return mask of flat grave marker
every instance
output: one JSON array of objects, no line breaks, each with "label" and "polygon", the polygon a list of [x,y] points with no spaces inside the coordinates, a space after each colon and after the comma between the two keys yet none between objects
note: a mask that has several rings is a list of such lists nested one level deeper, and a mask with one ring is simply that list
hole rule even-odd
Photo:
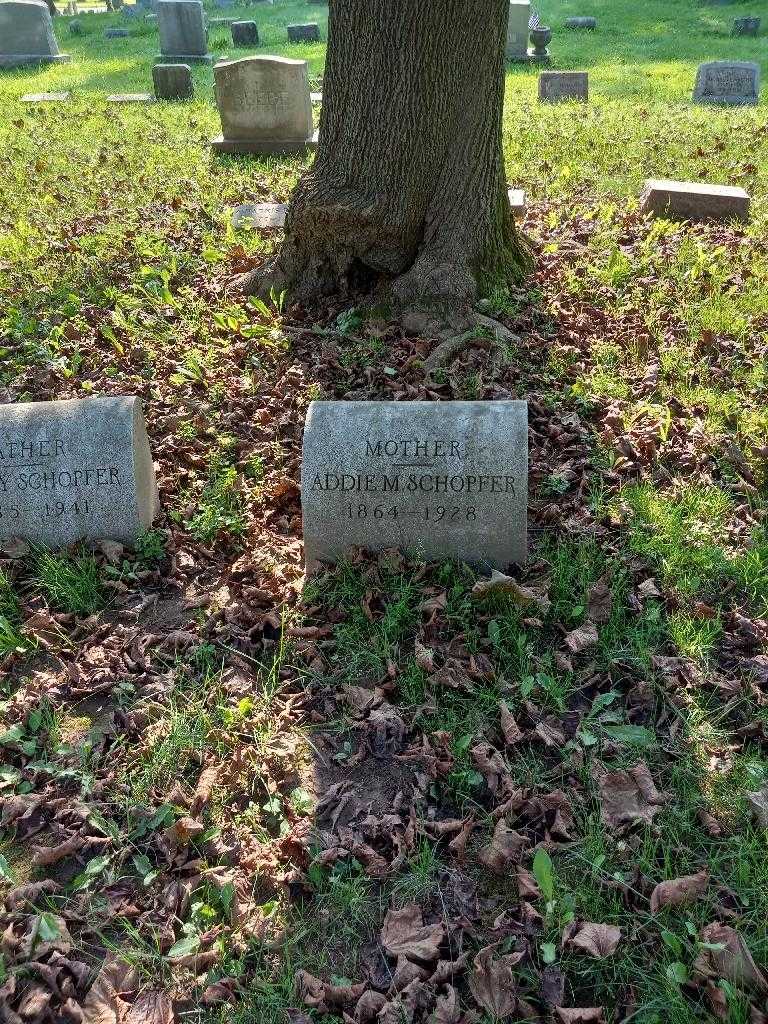
[{"label": "flat grave marker", "polygon": [[590,16],[576,16],[567,18],[565,24],[566,28],[572,29],[595,30],[597,27],[597,18]]},{"label": "flat grave marker", "polygon": [[284,227],[288,208],[287,204],[277,203],[244,203],[234,208],[231,215],[232,223],[235,228],[249,226],[260,229],[280,229]]},{"label": "flat grave marker", "polygon": [[567,100],[588,101],[588,72],[560,71],[550,71],[540,73],[538,83],[538,97],[540,102],[554,103]]},{"label": "flat grave marker", "polygon": [[698,68],[692,101],[699,103],[725,105],[756,105],[759,99],[760,77],[760,69],[758,64],[750,62],[714,61],[701,64]]},{"label": "flat grave marker", "polygon": [[480,568],[502,568],[525,560],[527,543],[527,403],[523,401],[377,402],[318,401],[310,404],[305,425],[302,464],[302,501],[306,566],[309,572],[320,562],[336,562],[353,545],[376,551],[396,547],[422,559],[460,559]]},{"label": "flat grave marker", "polygon": [[21,102],[30,103],[67,102],[71,95],[71,91],[62,91],[60,92],[53,92],[31,93],[22,95]]},{"label": "flat grave marker", "polygon": [[642,212],[671,219],[698,221],[713,220],[723,221],[732,220],[745,221],[749,219],[750,207],[750,197],[743,188],[724,185],[667,180],[647,179],[640,200],[640,207]]},{"label": "flat grave marker", "polygon": [[111,539],[130,544],[150,525],[158,512],[159,500],[141,402],[137,397],[93,398],[77,400],[29,403],[11,403],[0,406],[0,539],[16,537],[57,549],[81,540]]},{"label": "flat grave marker", "polygon": [[106,97],[107,103],[120,104],[127,104],[134,103],[145,104],[154,102],[153,96],[148,93],[126,93],[124,94],[111,94]]},{"label": "flat grave marker", "polygon": [[731,34],[733,36],[749,36],[754,37],[759,35],[761,23],[761,18],[756,16],[746,16],[734,19]]}]

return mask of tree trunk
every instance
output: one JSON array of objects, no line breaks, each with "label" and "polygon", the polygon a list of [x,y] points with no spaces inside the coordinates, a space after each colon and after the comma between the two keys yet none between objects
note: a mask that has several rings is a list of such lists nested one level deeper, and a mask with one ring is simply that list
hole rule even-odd
[{"label": "tree trunk", "polygon": [[295,299],[310,301],[326,294],[372,291],[384,283],[400,306],[430,303],[468,304],[490,285],[518,279],[530,263],[529,251],[516,232],[507,195],[501,141],[508,0],[331,0],[319,143],[313,167],[301,178],[290,203],[282,249],[266,269],[252,274],[244,286],[250,291],[286,288]]}]

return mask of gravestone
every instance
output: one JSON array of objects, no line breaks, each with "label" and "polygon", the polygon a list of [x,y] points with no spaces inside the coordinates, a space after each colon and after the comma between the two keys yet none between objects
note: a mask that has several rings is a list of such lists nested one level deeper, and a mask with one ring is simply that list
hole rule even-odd
[{"label": "gravestone", "polygon": [[262,229],[282,229],[284,226],[288,208],[287,204],[275,203],[244,203],[234,208],[231,217],[233,227],[238,228],[246,226]]},{"label": "gravestone", "polygon": [[640,200],[640,207],[642,212],[671,219],[698,221],[713,220],[723,221],[732,220],[745,221],[749,219],[750,207],[750,197],[743,188],[702,183],[649,179],[645,184]]},{"label": "gravestone", "polygon": [[21,102],[30,103],[61,102],[67,102],[71,95],[70,91],[62,91],[58,92],[30,93],[22,95]]},{"label": "gravestone", "polygon": [[185,64],[157,64],[153,66],[152,73],[155,96],[158,100],[181,100],[193,98],[194,93],[193,79],[190,66]]},{"label": "gravestone", "polygon": [[69,23],[68,29],[70,34],[74,36],[82,36],[84,33],[83,25],[80,21],[74,20]]},{"label": "gravestone", "polygon": [[567,18],[565,24],[568,29],[578,29],[595,30],[597,27],[597,21],[596,17],[586,16],[577,16]]},{"label": "gravestone", "polygon": [[245,21],[236,21],[231,24],[231,32],[233,45],[238,47],[259,46],[259,36],[257,26],[255,22]]},{"label": "gravestone", "polygon": [[754,105],[758,104],[760,81],[760,69],[758,64],[750,62],[712,61],[699,65],[693,96],[693,102],[709,104],[736,105]]},{"label": "gravestone", "polygon": [[207,34],[201,0],[159,0],[156,7],[161,50],[160,63],[211,63],[213,59],[207,49]]},{"label": "gravestone", "polygon": [[109,28],[104,31],[104,39],[121,38],[128,38],[130,34],[128,30],[119,28]]},{"label": "gravestone", "polygon": [[313,23],[306,24],[288,25],[287,31],[289,42],[295,43],[300,42],[319,42],[321,37],[318,24]]},{"label": "gravestone", "polygon": [[525,216],[526,208],[526,202],[525,193],[522,189],[512,188],[508,188],[508,198],[514,219],[521,219]]},{"label": "gravestone", "polygon": [[153,98],[151,94],[147,93],[122,93],[120,94],[111,94],[106,97],[106,102],[117,104],[139,103],[144,104],[153,102]]},{"label": "gravestone", "polygon": [[509,7],[505,52],[507,61],[527,61],[529,56],[528,43],[529,34],[530,6],[529,0],[511,0]]},{"label": "gravestone", "polygon": [[734,36],[758,36],[762,18],[754,16],[738,17],[734,20],[731,33]]},{"label": "gravestone", "polygon": [[212,141],[212,147],[219,152],[233,153],[289,154],[304,153],[316,143],[313,131],[312,111],[306,61],[260,55],[216,63],[214,68],[215,94],[222,125],[222,135]]},{"label": "gravestone", "polygon": [[18,537],[54,548],[70,545],[78,540],[107,538],[132,544],[140,533],[151,525],[160,505],[141,403],[135,396],[32,403],[13,403],[0,406],[0,538]]},{"label": "gravestone", "polygon": [[26,65],[70,62],[70,56],[59,52],[50,12],[44,0],[3,0],[0,4],[0,69],[20,67]]},{"label": "gravestone", "polygon": [[302,462],[302,502],[306,569],[311,570],[319,561],[337,561],[353,545],[375,551],[395,547],[424,559],[459,559],[479,567],[505,569],[510,563],[525,561],[527,506],[527,403],[523,401],[417,402],[352,402],[323,401],[310,403],[305,426]]},{"label": "gravestone", "polygon": [[577,100],[583,102],[588,101],[588,72],[544,71],[539,75],[538,96],[540,102],[559,102],[565,100]]}]

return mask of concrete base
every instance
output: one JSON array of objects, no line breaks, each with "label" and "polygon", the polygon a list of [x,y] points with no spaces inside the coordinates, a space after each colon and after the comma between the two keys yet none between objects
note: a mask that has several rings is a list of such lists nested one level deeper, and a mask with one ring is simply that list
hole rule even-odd
[{"label": "concrete base", "polygon": [[552,59],[550,54],[540,56],[535,54],[533,49],[529,49],[526,55],[507,55],[506,60],[510,63],[533,63],[541,65],[550,65]]},{"label": "concrete base", "polygon": [[270,140],[266,139],[250,140],[229,140],[221,136],[211,141],[211,148],[217,152],[229,154],[290,155],[302,155],[316,148],[318,139],[318,132],[315,132],[311,138],[305,141],[297,140]]},{"label": "concrete base", "polygon": [[34,55],[12,54],[10,55],[0,55],[0,69],[8,69],[32,65],[36,65],[60,63],[67,63],[71,61],[71,55],[67,54],[47,55]]},{"label": "concrete base", "polygon": [[213,56],[209,54],[202,55],[196,54],[191,55],[181,54],[160,54],[155,58],[154,63],[172,64],[213,64],[214,60]]}]

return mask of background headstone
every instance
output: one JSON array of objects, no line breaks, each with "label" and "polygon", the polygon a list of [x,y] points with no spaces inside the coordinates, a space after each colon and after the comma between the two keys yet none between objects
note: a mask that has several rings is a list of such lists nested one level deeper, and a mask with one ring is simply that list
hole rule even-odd
[{"label": "background headstone", "polygon": [[140,399],[133,397],[121,397],[0,405],[0,538],[18,537],[54,548],[63,547],[82,539],[108,538],[130,544],[152,523],[160,505]]},{"label": "background headstone", "polygon": [[640,198],[640,207],[642,212],[667,218],[697,221],[712,220],[732,220],[745,221],[749,219],[750,207],[750,197],[743,188],[723,185],[666,180],[648,179]]},{"label": "background headstone", "polygon": [[576,100],[584,102],[588,101],[588,72],[549,71],[540,73],[538,85],[538,96],[540,102],[557,102],[565,100]]},{"label": "background headstone", "polygon": [[376,551],[395,546],[424,559],[459,559],[480,567],[505,569],[510,563],[526,560],[527,486],[527,403],[522,401],[462,402],[312,402],[307,413],[302,456],[302,502],[306,566],[309,570],[319,561],[337,561],[353,545]]},{"label": "background headstone", "polygon": [[181,100],[193,98],[194,92],[194,85],[190,66],[182,63],[177,64],[154,64],[152,73],[155,96],[157,100]]},{"label": "background headstone", "polygon": [[578,29],[595,30],[597,27],[597,21],[596,17],[586,16],[577,16],[567,18],[565,24],[568,29]]},{"label": "background headstone", "polygon": [[33,64],[67,62],[71,60],[69,55],[60,53],[54,33],[51,15],[44,0],[3,0],[0,4],[0,69],[18,67]]},{"label": "background headstone", "polygon": [[293,43],[302,42],[319,42],[321,37],[318,24],[313,23],[308,24],[288,25],[287,32],[289,41]]},{"label": "background headstone", "polygon": [[757,36],[760,30],[761,18],[754,16],[738,17],[734,20],[731,34],[734,36]]},{"label": "background headstone", "polygon": [[529,0],[511,0],[509,8],[505,52],[507,60],[516,61],[525,61],[528,57],[529,26],[531,6]]},{"label": "background headstone", "polygon": [[314,145],[312,111],[306,61],[273,56],[252,56],[236,60],[219,62],[214,66],[215,94],[222,125],[222,135],[211,143],[216,151],[231,153],[266,153],[279,154],[302,153]]},{"label": "background headstone", "polygon": [[151,94],[147,93],[119,93],[117,94],[110,94],[105,98],[108,103],[122,104],[137,103],[144,104],[153,102],[153,98]]},{"label": "background headstone", "polygon": [[757,63],[745,62],[713,61],[701,64],[698,68],[693,97],[694,102],[729,105],[754,105],[758,104],[760,81],[760,69]]},{"label": "background headstone", "polygon": [[201,0],[157,0],[157,16],[161,50],[161,63],[212,63],[212,58],[207,49],[207,34]]},{"label": "background headstone", "polygon": [[516,188],[508,188],[508,198],[514,219],[521,219],[525,216],[526,208],[526,200],[524,190]]},{"label": "background headstone", "polygon": [[257,46],[259,43],[259,38],[258,29],[256,23],[251,21],[236,21],[231,24],[231,33],[234,46]]},{"label": "background headstone", "polygon": [[130,34],[128,30],[119,28],[109,28],[104,31],[104,39],[121,38],[128,38]]}]

